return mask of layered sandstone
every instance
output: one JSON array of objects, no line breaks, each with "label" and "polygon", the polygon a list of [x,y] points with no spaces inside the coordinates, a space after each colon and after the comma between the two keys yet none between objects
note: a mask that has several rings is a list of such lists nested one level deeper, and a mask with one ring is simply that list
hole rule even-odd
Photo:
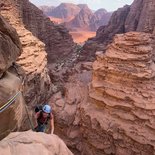
[{"label": "layered sandstone", "polygon": [[16,30],[20,39],[22,46],[23,51],[18,59],[15,64],[14,67],[15,68],[13,72],[17,72],[16,73],[21,79],[24,82],[23,91],[26,101],[26,103],[30,105],[34,105],[38,103],[41,103],[46,102],[50,94],[50,85],[51,85],[49,76],[48,75],[48,71],[46,67],[47,63],[47,55],[45,51],[45,45],[35,37],[34,38],[33,34],[24,27],[23,18],[22,16],[23,14],[21,7],[24,1],[3,0],[1,0],[1,13],[5,18]]},{"label": "layered sandstone", "polygon": [[155,71],[154,54],[153,45],[154,47],[154,39],[151,34],[133,32],[125,34],[116,35],[112,43],[107,48],[106,53],[100,52],[97,53],[97,59],[93,64],[93,70],[92,83],[91,80],[91,63],[84,64],[80,67],[81,72],[76,69],[76,74],[71,76],[65,86],[64,92],[57,93],[52,99],[53,106],[56,111],[56,119],[59,125],[55,127],[57,132],[66,142],[75,153],[75,154],[106,155],[112,154],[119,155],[129,155],[134,154],[153,155],[155,152],[155,144],[154,142],[155,138],[154,134],[155,130],[154,121],[155,123],[154,114],[154,104],[155,96],[154,91],[155,87],[154,82]]},{"label": "layered sandstone", "polygon": [[[154,124],[154,86],[155,66],[153,52],[153,47],[152,36],[148,34],[134,32],[136,33],[129,33],[115,36],[113,42],[108,46],[105,54],[98,54],[97,59],[93,65],[93,78],[89,92],[89,95],[93,102],[95,104],[102,108],[102,111],[99,115],[100,118],[97,119],[98,124],[109,138],[106,145],[106,151],[111,152],[115,154],[121,155],[126,154],[147,154],[153,155],[155,152],[154,133],[155,129]],[[91,116],[92,118],[95,116]]]},{"label": "layered sandstone", "polygon": [[20,132],[10,134],[10,135],[0,142],[0,149],[1,155],[22,155],[20,154],[26,155],[30,155],[34,154],[41,155],[72,155],[72,154],[61,139],[58,136],[54,135],[49,135],[42,133],[36,133],[31,131],[27,131],[27,132],[20,133]]},{"label": "layered sandstone", "polygon": [[48,54],[47,56],[49,64],[50,63],[52,63],[57,62],[63,59],[73,52],[74,46],[73,40],[67,29],[62,25],[56,25],[52,22],[51,22],[49,18],[44,15],[43,12],[34,5],[27,0],[21,0],[23,1],[18,0],[16,4],[20,4],[20,7],[17,8],[21,11],[22,16],[22,20],[25,26],[28,30],[32,32],[32,34],[38,38],[45,44],[46,50]]}]

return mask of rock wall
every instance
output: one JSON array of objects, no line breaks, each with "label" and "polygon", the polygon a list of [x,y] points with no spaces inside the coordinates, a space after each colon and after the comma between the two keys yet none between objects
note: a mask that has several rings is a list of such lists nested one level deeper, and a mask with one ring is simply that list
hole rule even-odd
[{"label": "rock wall", "polygon": [[148,34],[134,32],[136,33],[129,33],[115,36],[113,42],[108,46],[105,54],[98,54],[97,59],[93,65],[93,78],[91,86],[89,93],[90,98],[99,106],[103,108],[101,115],[100,113],[101,121],[98,117],[98,121],[96,122],[102,129],[105,133],[104,136],[108,135],[107,136],[106,147],[107,151],[118,155],[129,154],[148,154],[152,155],[155,153],[154,132],[155,131],[154,124],[154,84],[155,66],[153,52],[154,54],[152,36]]},{"label": "rock wall", "polygon": [[65,85],[65,89],[63,94],[57,93],[51,100],[53,106],[56,113],[56,120],[58,124],[56,127],[57,134],[61,136],[61,137],[74,152],[75,154],[106,155],[130,155],[134,154],[139,155],[141,154],[146,155],[153,155],[155,152],[154,134],[155,130],[154,121],[155,123],[154,114],[154,104],[155,96],[154,91],[155,87],[154,82],[155,71],[154,54],[154,37],[150,34],[134,32],[129,32],[131,33],[116,35],[113,41],[107,48],[106,53],[98,52],[97,55],[97,59],[93,64],[93,70],[92,81],[91,78],[91,69],[85,66],[80,72],[76,71],[76,74],[72,75]]},{"label": "rock wall", "polygon": [[3,16],[16,30],[20,39],[22,46],[23,51],[22,53],[16,62],[14,66],[14,72],[17,72],[17,74],[23,81],[24,79],[24,88],[23,92],[26,100],[26,103],[30,105],[34,105],[38,103],[41,103],[46,102],[50,95],[50,86],[51,84],[50,79],[48,75],[48,71],[46,67],[47,65],[47,55],[45,51],[45,45],[35,37],[34,37],[32,33],[26,29],[24,24],[23,22],[23,18],[22,5],[24,1],[3,0],[1,0],[1,11],[0,11]]},{"label": "rock wall", "polygon": [[[150,33],[154,33],[155,21],[154,17],[155,15],[155,1],[153,0],[134,0],[134,1],[131,6],[123,6],[125,7],[119,9],[113,13],[110,20],[108,25],[106,26],[101,26],[97,31],[96,37],[93,38],[87,41],[82,52],[79,60],[89,59],[87,57],[87,55],[91,55],[91,58],[88,60],[90,60],[95,57],[95,52],[98,50],[105,50],[105,48],[112,40],[115,34],[120,34],[132,31],[145,32]],[[96,44],[95,49],[94,46],[93,48],[94,44]],[[100,47],[100,44],[102,44],[102,47]],[[90,48],[94,50],[89,50]]]},{"label": "rock wall", "polygon": [[[123,33],[131,31],[136,31],[153,33],[155,24],[155,18],[154,20],[155,10],[155,2],[152,0],[134,0],[134,1],[131,6],[127,6],[128,8],[127,10],[123,8],[119,9],[115,12],[114,12],[108,25],[104,29],[103,27],[99,29],[97,34],[96,39],[101,42],[103,42],[107,39],[105,38],[108,37],[108,39],[112,39],[113,36],[118,33]],[[117,31],[117,27],[113,27],[117,24],[113,23],[117,21],[120,25],[121,23],[122,27],[119,31]],[[104,33],[109,30],[110,28],[111,33],[106,35]],[[122,14],[118,14],[121,10]],[[124,19],[120,20],[119,19],[123,18],[124,16]],[[97,39],[100,38],[100,40]]]},{"label": "rock wall", "polygon": [[1,47],[0,50],[0,73],[2,76],[3,72],[4,72],[11,66],[14,61],[16,61],[18,55],[19,56],[21,54],[22,50],[21,48],[21,44],[19,40],[18,36],[15,30],[15,29],[12,28],[4,19],[0,14],[0,16],[0,47]]},{"label": "rock wall", "polygon": [[20,154],[26,155],[35,154],[40,155],[44,154],[45,155],[73,155],[69,150],[61,139],[55,135],[49,135],[42,133],[36,133],[31,131],[27,131],[27,132],[20,133],[18,132],[10,134],[10,135],[0,142],[0,149],[1,155],[22,155]]},{"label": "rock wall", "polygon": [[74,45],[73,40],[67,29],[62,25],[54,25],[54,23],[50,21],[50,19],[44,15],[42,11],[40,10],[34,5],[27,0],[18,0],[16,4],[20,4],[21,2],[20,8],[22,15],[22,19],[25,26],[28,30],[32,32],[32,34],[38,38],[45,44],[46,50],[48,54],[48,62],[51,63],[57,62],[59,59],[59,61],[63,59],[73,52]]},{"label": "rock wall", "polygon": [[18,94],[15,101],[7,109],[3,111],[3,106],[15,95],[20,91],[21,86],[21,82],[19,78],[13,74],[8,71],[8,70],[14,61],[15,62],[17,58],[21,53],[22,51],[21,44],[18,37],[17,33],[4,19],[0,14],[0,116],[1,120],[0,123],[1,123],[0,128],[0,140],[10,133],[11,131],[15,131],[20,129],[23,120],[25,116],[24,100],[21,93]]}]

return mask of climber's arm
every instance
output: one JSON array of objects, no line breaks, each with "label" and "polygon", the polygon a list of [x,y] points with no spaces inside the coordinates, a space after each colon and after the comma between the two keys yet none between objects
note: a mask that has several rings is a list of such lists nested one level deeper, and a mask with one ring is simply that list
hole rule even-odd
[{"label": "climber's arm", "polygon": [[51,134],[55,133],[54,132],[54,117],[52,113],[51,116],[51,123],[50,121],[51,127]]}]

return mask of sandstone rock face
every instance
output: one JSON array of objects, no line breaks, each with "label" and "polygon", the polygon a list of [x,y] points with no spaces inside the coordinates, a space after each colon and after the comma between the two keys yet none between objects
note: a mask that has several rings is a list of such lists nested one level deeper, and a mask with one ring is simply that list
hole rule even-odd
[{"label": "sandstone rock face", "polygon": [[[148,32],[152,33],[154,31],[155,23],[155,18],[154,20],[155,12],[155,1],[151,0],[142,0],[144,1],[140,0],[135,0],[133,4],[131,5],[129,14],[126,20],[125,26],[126,30],[126,32],[133,30],[144,32]],[[140,9],[137,8],[142,8]]]},{"label": "sandstone rock face", "polygon": [[[131,6],[127,6],[123,8],[119,9],[115,12],[113,14],[108,25],[108,26],[100,28],[97,33],[96,40],[97,40],[103,43],[105,40],[112,39],[113,36],[118,33],[123,33],[131,31],[149,32],[151,33],[154,31],[155,21],[154,17],[155,13],[155,2],[152,0],[134,0],[133,4]],[[110,34],[106,33],[107,31],[111,33]]]},{"label": "sandstone rock face", "polygon": [[102,51],[112,39],[115,34],[119,34],[128,32],[133,31],[144,32],[155,33],[155,28],[154,30],[155,24],[155,18],[154,20],[155,12],[155,1],[151,0],[134,0],[134,1],[131,6],[126,6],[122,8],[119,9],[113,13],[111,18],[107,26],[102,26],[97,30],[97,34],[95,38],[93,38],[86,43],[84,47],[84,49],[81,55],[81,57],[80,61],[88,57],[86,56],[89,52],[90,47],[91,48],[93,49],[93,45],[96,44],[96,46],[99,46],[99,48],[93,50],[93,52],[91,51],[93,54],[92,58],[97,50],[101,50],[100,49],[99,43],[104,44]]},{"label": "sandstone rock face", "polygon": [[99,27],[99,28],[96,33],[96,37],[94,38],[90,38],[83,47],[82,52],[80,54],[79,61],[85,61],[83,60],[92,61],[95,59],[95,55],[96,51],[101,50],[105,50],[106,45],[111,41],[114,35],[120,33],[124,33],[124,27],[125,21],[129,12],[130,8],[131,7],[127,5],[122,8],[119,9],[113,13],[107,26],[103,26]]},{"label": "sandstone rock face", "polygon": [[17,94],[18,94],[15,100],[12,104],[12,105],[7,108],[7,109],[0,113],[1,122],[0,129],[0,140],[8,135],[10,132],[19,130],[21,128],[22,122],[26,116],[24,104],[25,104],[24,101],[22,94],[17,92],[20,92],[19,91],[21,86],[21,82],[19,78],[11,73],[10,72],[6,72],[0,80],[0,107],[1,107],[8,102],[11,98]]},{"label": "sandstone rock face", "polygon": [[151,35],[143,33],[134,33],[129,33],[115,36],[113,43],[108,46],[105,54],[98,54],[97,59],[93,65],[93,78],[91,88],[89,92],[89,95],[92,100],[101,107],[103,108],[101,118],[102,116],[102,120],[98,122],[102,128],[110,139],[107,141],[107,145],[106,150],[114,153],[119,155],[128,154],[149,154],[153,155],[155,153],[154,132],[154,92],[154,86],[155,64],[153,58],[153,44]]},{"label": "sandstone rock face", "polygon": [[124,29],[125,22],[130,9],[130,6],[127,5],[125,6],[124,7],[119,9],[115,12],[113,13],[107,26],[103,27],[100,27],[97,32],[96,39],[96,40],[101,42],[103,43],[108,40],[112,39],[112,37],[116,34],[120,33],[124,33],[125,32]]},{"label": "sandstone rock face", "polygon": [[[13,65],[11,64],[16,61],[17,57],[21,54],[22,51],[21,44],[18,37],[17,33],[14,28],[10,26],[8,22],[0,15],[0,72],[1,75],[0,80],[0,116],[1,120],[0,131],[0,140],[10,133],[11,131],[15,131],[20,129],[23,120],[25,116],[24,100],[21,93],[19,93],[21,85],[21,82],[19,78],[13,74],[9,72],[8,73],[8,68]],[[18,94],[15,100],[8,108],[3,110],[4,105],[15,95],[17,94],[18,92]]]},{"label": "sandstone rock face", "polygon": [[154,122],[155,122],[154,115],[154,102],[155,96],[154,91],[155,87],[154,82],[155,71],[154,54],[154,41],[152,35],[150,34],[134,32],[129,32],[131,33],[116,35],[113,41],[107,48],[106,53],[98,52],[97,55],[97,59],[93,64],[93,68],[92,83],[91,80],[91,70],[88,63],[82,66],[84,67],[79,73],[76,68],[76,74],[71,76],[65,86],[64,93],[58,92],[51,100],[53,107],[56,112],[56,120],[58,124],[56,127],[56,132],[67,144],[74,152],[75,154],[106,155],[130,155],[134,154],[153,155],[155,152],[154,133],[155,129]]},{"label": "sandstone rock face", "polygon": [[22,51],[21,44],[18,37],[16,32],[15,29],[12,28],[4,19],[0,14],[0,74],[1,74],[7,70],[12,64],[12,62],[16,61],[17,57],[18,56],[20,55]]},{"label": "sandstone rock face", "polygon": [[30,155],[34,154],[41,155],[72,155],[72,154],[61,139],[55,135],[49,135],[42,133],[36,133],[31,131],[27,131],[27,132],[20,133],[20,132],[10,134],[10,135],[0,142],[0,149],[1,155],[22,155],[20,154],[26,155]]},{"label": "sandstone rock face", "polygon": [[22,18],[24,20],[22,20],[28,30],[32,32],[32,34],[36,36],[38,38],[44,43],[45,43],[47,54],[48,52],[48,61],[49,63],[53,63],[57,61],[62,59],[72,53],[74,46],[73,40],[67,29],[62,25],[54,25],[54,23],[50,21],[50,19],[45,16],[41,10],[40,10],[34,5],[27,0],[22,0],[22,2],[19,0],[16,2],[19,4],[21,4],[19,9],[21,10]]},{"label": "sandstone rock face", "polygon": [[41,103],[46,102],[50,94],[50,84],[51,86],[49,75],[48,77],[47,68],[46,69],[47,62],[45,48],[44,44],[37,39],[37,38],[33,36],[31,32],[26,29],[25,28],[23,22],[22,11],[21,7],[23,6],[23,1],[3,0],[1,0],[2,7],[1,8],[1,13],[5,18],[16,30],[22,44],[23,51],[19,58],[18,59],[15,66],[13,67],[16,67],[17,74],[23,81],[24,79],[24,88],[23,92],[26,100],[26,103],[30,105],[34,105],[38,103]]}]

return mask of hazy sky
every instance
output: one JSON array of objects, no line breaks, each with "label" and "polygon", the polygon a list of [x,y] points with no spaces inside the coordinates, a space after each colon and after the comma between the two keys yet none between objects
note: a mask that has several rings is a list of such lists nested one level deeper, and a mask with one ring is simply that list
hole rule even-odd
[{"label": "hazy sky", "polygon": [[130,4],[135,0],[29,0],[33,3],[38,6],[42,5],[57,6],[61,3],[64,2],[70,3],[81,4],[88,4],[88,5],[91,9],[96,10],[100,8],[104,8],[109,11],[113,11],[120,7],[124,6],[126,4]]}]

